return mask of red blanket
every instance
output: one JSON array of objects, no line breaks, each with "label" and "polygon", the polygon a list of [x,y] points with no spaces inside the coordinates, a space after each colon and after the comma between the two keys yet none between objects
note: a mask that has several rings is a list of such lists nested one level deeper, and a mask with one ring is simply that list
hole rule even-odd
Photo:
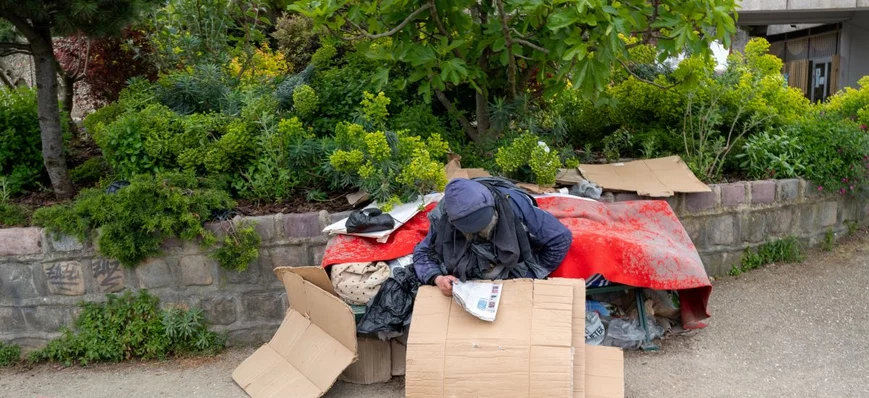
[{"label": "red blanket", "polygon": [[[552,273],[551,277],[586,278],[599,273],[610,281],[627,285],[662,290],[679,290],[683,325],[687,328],[697,328],[705,326],[701,321],[709,317],[707,307],[712,288],[695,246],[666,201],[646,201],[605,203],[564,196],[538,197],[539,206],[561,220],[573,232],[573,243],[563,263]],[[431,205],[393,233],[385,244],[381,244],[369,239],[340,235],[330,240],[322,263],[324,267],[339,263],[389,260],[411,254],[415,245],[424,238],[428,230],[427,214],[436,204]]]}]

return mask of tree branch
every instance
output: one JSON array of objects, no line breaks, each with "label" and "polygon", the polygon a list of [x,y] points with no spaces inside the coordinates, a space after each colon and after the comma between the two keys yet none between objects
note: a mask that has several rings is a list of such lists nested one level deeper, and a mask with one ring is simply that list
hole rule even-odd
[{"label": "tree branch", "polygon": [[29,41],[39,38],[39,34],[35,28],[31,25],[24,19],[15,14],[10,11],[4,11],[0,8],[0,17],[4,18],[10,21],[25,37]]},{"label": "tree branch", "polygon": [[429,3],[422,6],[413,12],[398,25],[389,31],[374,35],[368,33],[363,29],[348,19],[354,26],[362,32],[362,34],[349,39],[359,39],[366,38],[372,40],[391,36],[398,32],[402,29],[412,20],[417,16],[423,12],[431,8],[433,6]]},{"label": "tree branch", "polygon": [[503,2],[500,0],[496,0],[496,4],[500,18],[501,23],[502,33],[504,36],[506,44],[506,49],[508,56],[508,81],[510,88],[511,99],[515,99],[517,95],[516,79],[517,71],[516,62],[512,50],[513,41],[511,33],[507,23],[507,16],[504,10]]},{"label": "tree branch", "polygon": [[432,88],[436,96],[443,106],[447,109],[450,114],[454,115],[462,126],[469,138],[476,142],[480,138],[474,128],[463,114],[460,113],[453,104],[440,89]]},{"label": "tree branch", "polygon": [[512,41],[515,43],[528,47],[545,54],[549,54],[549,50],[530,42],[523,39],[518,38],[514,38]]}]

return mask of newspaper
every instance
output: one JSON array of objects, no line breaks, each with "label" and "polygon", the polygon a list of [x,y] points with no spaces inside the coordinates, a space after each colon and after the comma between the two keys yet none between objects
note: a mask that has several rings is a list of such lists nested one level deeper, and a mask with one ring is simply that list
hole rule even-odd
[{"label": "newspaper", "polygon": [[502,292],[502,283],[480,282],[457,282],[453,284],[453,296],[456,302],[462,306],[467,312],[484,321],[493,322],[496,316]]}]

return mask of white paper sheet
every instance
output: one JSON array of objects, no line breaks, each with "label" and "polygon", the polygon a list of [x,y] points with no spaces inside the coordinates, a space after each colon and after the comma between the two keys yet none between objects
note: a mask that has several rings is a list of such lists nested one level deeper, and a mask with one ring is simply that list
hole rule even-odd
[{"label": "white paper sheet", "polygon": [[468,312],[479,319],[490,322],[495,320],[501,297],[503,285],[499,283],[483,282],[457,282],[453,284],[453,299]]}]

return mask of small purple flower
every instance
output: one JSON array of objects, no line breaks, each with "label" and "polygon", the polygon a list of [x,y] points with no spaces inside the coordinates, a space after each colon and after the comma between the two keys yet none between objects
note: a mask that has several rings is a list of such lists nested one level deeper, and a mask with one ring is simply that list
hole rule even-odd
[{"label": "small purple flower", "polygon": [[[823,191],[823,186],[818,186],[818,191]],[[868,164],[867,166],[869,166]]]},{"label": "small purple flower", "polygon": [[867,130],[867,125],[863,124],[859,127],[862,128],[860,129]]},{"label": "small purple flower", "polygon": [[851,191],[854,191],[855,187],[854,185],[851,185],[850,188]]},{"label": "small purple flower", "polygon": [[846,193],[846,190],[843,188],[841,188],[839,192],[842,196],[843,195]]}]

